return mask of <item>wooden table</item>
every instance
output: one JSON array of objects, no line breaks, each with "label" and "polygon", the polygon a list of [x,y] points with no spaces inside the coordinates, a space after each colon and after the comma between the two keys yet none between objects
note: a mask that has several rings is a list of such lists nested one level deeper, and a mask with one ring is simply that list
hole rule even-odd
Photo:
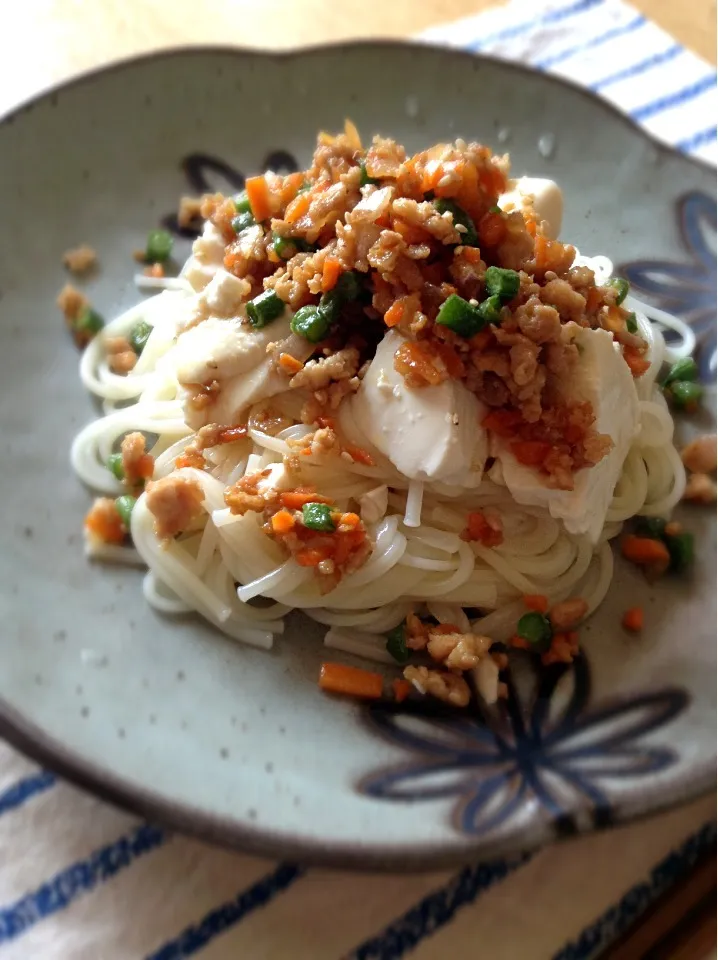
[{"label": "wooden table", "polygon": [[[356,37],[403,37],[443,22],[499,5],[502,0],[101,0],[95,4],[86,0],[22,0],[12,4],[12,14],[5,13],[3,25],[3,55],[0,59],[0,111],[77,72],[129,55],[180,44],[230,43],[270,47],[283,47]],[[707,60],[716,63],[716,0],[632,0],[633,5]]]}]

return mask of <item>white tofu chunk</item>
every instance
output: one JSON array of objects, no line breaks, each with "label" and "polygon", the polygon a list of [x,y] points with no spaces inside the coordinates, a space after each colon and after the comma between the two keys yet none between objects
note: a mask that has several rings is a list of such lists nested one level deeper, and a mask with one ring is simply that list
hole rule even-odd
[{"label": "white tofu chunk", "polygon": [[598,541],[615,488],[632,443],[640,429],[639,401],[632,375],[610,334],[606,331],[581,328],[574,341],[579,347],[580,357],[574,378],[566,393],[577,400],[591,400],[596,416],[595,428],[597,432],[610,435],[614,444],[612,450],[594,466],[580,470],[575,476],[575,485],[572,491],[547,488],[537,471],[518,462],[503,441],[494,438],[493,449],[500,463],[503,480],[516,502],[524,505],[545,507],[553,517],[562,521],[569,533],[589,536],[593,543]]},{"label": "white tofu chunk", "polygon": [[563,198],[561,190],[554,181],[540,178],[523,177],[512,181],[512,190],[499,197],[498,205],[504,210],[509,212],[514,210],[520,211],[527,206],[532,208],[538,220],[544,222],[545,235],[551,239],[557,239],[561,230],[563,211]]},{"label": "white tofu chunk", "polygon": [[438,385],[419,388],[407,388],[403,377],[394,367],[394,355],[405,340],[398,331],[390,331],[383,338],[356,394],[344,402],[351,405],[351,413],[357,426],[369,443],[387,457],[406,478],[427,481],[440,481],[462,486],[475,486],[480,480],[488,452],[487,434],[479,424],[486,410],[468,389],[457,380],[449,379]]},{"label": "white tofu chunk", "polygon": [[221,232],[208,220],[204,226],[202,235],[193,242],[192,255],[183,269],[181,275],[188,281],[195,291],[203,290],[211,280],[218,269],[223,266],[226,244]]}]

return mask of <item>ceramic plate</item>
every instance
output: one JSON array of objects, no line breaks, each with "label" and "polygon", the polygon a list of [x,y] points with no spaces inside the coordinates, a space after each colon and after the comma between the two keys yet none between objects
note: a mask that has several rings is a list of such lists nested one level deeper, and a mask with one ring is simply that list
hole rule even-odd
[{"label": "ceramic plate", "polygon": [[[685,800],[712,786],[715,767],[715,523],[709,512],[686,514],[700,554],[691,579],[662,581],[653,591],[637,572],[619,563],[609,599],[583,632],[585,651],[570,668],[510,679],[510,700],[491,716],[359,706],[320,695],[315,682],[323,653],[318,630],[299,616],[269,654],[232,643],[195,618],[171,619],[155,614],[142,599],[140,572],[86,562],[80,528],[90,497],[68,468],[70,439],[95,414],[77,376],[78,358],[53,302],[65,278],[60,255],[83,240],[98,249],[102,270],[86,286],[94,304],[108,317],[138,300],[131,256],[152,226],[171,221],[180,194],[240,186],[245,172],[307,164],[318,128],[339,129],[349,115],[366,137],[377,130],[401,140],[412,150],[460,136],[511,151],[514,171],[555,178],[566,192],[564,235],[588,254],[607,253],[630,277],[638,293],[692,321],[700,341],[703,374],[714,378],[715,230],[714,172],[657,145],[603,103],[560,81],[490,59],[401,44],[359,44],[280,55],[221,50],[180,51],[130,62],[82,78],[18,110],[0,123],[0,362],[2,643],[0,647],[0,732],[45,764],[111,800],[183,830],[257,852],[348,866],[416,869],[525,849],[567,833],[605,826]],[[638,640],[623,634],[618,621],[629,600],[645,604],[650,626]],[[178,260],[190,249],[187,238],[179,243]]]}]

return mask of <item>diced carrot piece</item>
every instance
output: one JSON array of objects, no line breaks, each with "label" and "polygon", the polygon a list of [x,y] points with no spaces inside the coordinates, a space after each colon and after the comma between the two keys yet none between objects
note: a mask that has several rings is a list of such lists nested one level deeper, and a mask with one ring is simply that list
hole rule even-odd
[{"label": "diced carrot piece", "polygon": [[394,301],[394,302],[384,315],[384,321],[387,327],[393,327],[400,323],[404,315],[406,299],[402,297]]},{"label": "diced carrot piece", "polygon": [[300,566],[307,567],[316,567],[320,563],[328,558],[330,555],[326,550],[308,547],[300,550],[294,555],[294,559]]},{"label": "diced carrot piece", "polygon": [[283,534],[290,532],[295,525],[295,519],[287,509],[283,508],[273,515],[271,521],[272,530],[276,533]]},{"label": "diced carrot piece", "polygon": [[289,223],[293,223],[300,219],[308,210],[311,202],[311,191],[307,191],[298,195],[286,208],[284,216],[285,221]]},{"label": "diced carrot piece", "polygon": [[644,358],[635,350],[627,346],[623,350],[623,356],[634,378],[642,376],[650,367],[650,361]]},{"label": "diced carrot piece", "polygon": [[483,351],[490,345],[493,339],[493,334],[489,328],[485,328],[469,339],[469,344],[472,349]]},{"label": "diced carrot piece", "polygon": [[529,641],[517,635],[510,638],[509,643],[510,646],[515,648],[529,650],[531,649],[531,645]]},{"label": "diced carrot piece", "polygon": [[624,628],[632,632],[639,632],[643,629],[644,623],[644,610],[640,607],[634,607],[627,610],[624,614],[622,620],[622,624]]},{"label": "diced carrot piece", "polygon": [[593,286],[588,292],[586,299],[586,312],[591,313],[599,308],[603,301],[603,295],[599,289],[600,288]]},{"label": "diced carrot piece", "polygon": [[308,503],[319,503],[330,504],[334,501],[330,499],[311,491],[290,491],[280,494],[279,499],[281,505],[291,510],[298,510]]},{"label": "diced carrot piece", "polygon": [[328,692],[344,694],[350,696],[368,699],[377,699],[381,697],[383,688],[383,679],[381,675],[362,669],[331,662],[324,662],[320,669],[319,684],[320,688]]},{"label": "diced carrot piece", "polygon": [[548,598],[544,595],[524,595],[522,599],[525,607],[530,610],[541,613],[546,613],[549,605]]},{"label": "diced carrot piece", "polygon": [[428,161],[424,167],[422,174],[421,189],[424,194],[435,189],[444,174],[442,165],[439,160],[433,159]]},{"label": "diced carrot piece", "polygon": [[517,428],[522,421],[521,413],[516,410],[508,410],[498,409],[493,411],[483,419],[482,424],[485,428],[493,432],[502,437],[509,437],[515,434]]},{"label": "diced carrot piece", "polygon": [[468,263],[477,264],[481,261],[481,252],[479,248],[465,246],[462,251],[462,256]]},{"label": "diced carrot piece", "polygon": [[409,682],[403,679],[396,679],[392,681],[392,688],[396,702],[401,703],[409,696],[412,686]]},{"label": "diced carrot piece", "polygon": [[204,470],[206,464],[203,456],[201,452],[190,448],[189,452],[185,451],[186,452],[175,459],[175,468],[180,469],[186,467],[191,467],[197,469]]},{"label": "diced carrot piece", "polygon": [[124,540],[126,532],[119,513],[113,501],[108,498],[100,498],[93,504],[85,518],[85,526],[88,531],[105,543],[120,543]]},{"label": "diced carrot piece", "polygon": [[466,529],[461,533],[461,538],[467,541],[477,541],[487,547],[499,546],[503,541],[503,533],[501,529],[495,529],[487,520],[483,512],[479,511],[468,513]]},{"label": "diced carrot piece", "polygon": [[428,243],[432,239],[427,232],[417,225],[407,223],[400,219],[394,219],[393,224],[390,224],[391,228],[401,236],[408,245]]},{"label": "diced carrot piece", "polygon": [[506,223],[502,214],[489,212],[485,214],[478,223],[478,234],[481,245],[492,247],[499,245],[505,239],[507,231]]},{"label": "diced carrot piece", "polygon": [[345,453],[346,451],[354,462],[360,463],[367,466],[374,466],[375,462],[371,455],[361,447],[351,444],[344,446]]},{"label": "diced carrot piece", "polygon": [[542,235],[538,235],[535,239],[535,244],[534,248],[536,268],[540,270],[544,267],[548,259],[549,243],[546,237]]},{"label": "diced carrot piece", "polygon": [[551,451],[551,445],[543,441],[522,440],[511,442],[510,447],[511,451],[515,457],[521,464],[529,466],[540,466]]},{"label": "diced carrot piece", "polygon": [[623,557],[640,566],[651,566],[655,564],[666,564],[666,569],[670,561],[670,555],[666,545],[661,541],[646,537],[641,537],[634,535],[627,535],[623,540],[621,546]]},{"label": "diced carrot piece", "polygon": [[318,416],[316,419],[317,425],[321,428],[329,428],[334,429],[336,423],[335,418],[326,416]]},{"label": "diced carrot piece", "polygon": [[327,292],[331,290],[335,287],[342,272],[343,272],[341,263],[336,259],[328,256],[324,262],[322,273],[322,282],[321,287],[323,292]]},{"label": "diced carrot piece", "polygon": [[340,525],[350,527],[353,529],[359,526],[361,519],[356,513],[348,512],[340,515]]},{"label": "diced carrot piece", "polygon": [[456,349],[449,344],[444,342],[436,342],[434,346],[438,355],[443,362],[450,376],[456,379],[463,379],[466,375],[466,368]]},{"label": "diced carrot piece", "polygon": [[282,371],[290,375],[294,375],[303,369],[303,363],[290,354],[284,352],[280,354],[278,361],[280,367]]},{"label": "diced carrot piece", "polygon": [[218,435],[218,443],[221,444],[233,442],[246,438],[247,434],[247,429],[245,426],[239,425],[240,426],[228,427],[220,431]]},{"label": "diced carrot piece", "polygon": [[246,180],[245,187],[253,216],[257,222],[265,221],[270,217],[271,213],[269,190],[265,177],[262,175],[260,176],[251,177]]}]

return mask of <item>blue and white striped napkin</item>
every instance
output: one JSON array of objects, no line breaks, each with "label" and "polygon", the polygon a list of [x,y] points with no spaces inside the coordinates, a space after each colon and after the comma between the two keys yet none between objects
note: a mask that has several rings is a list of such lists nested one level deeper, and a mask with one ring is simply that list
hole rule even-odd
[{"label": "blue and white striped napkin", "polygon": [[[495,960],[591,960],[627,928],[659,894],[686,873],[700,856],[716,846],[714,795],[649,821],[567,842],[524,858],[433,874],[394,877],[329,873],[286,862],[278,864],[209,848],[117,811],[67,785],[0,743],[0,960],[175,960],[196,956],[204,960],[440,960],[489,955]],[[430,32],[425,38],[498,54],[563,74],[606,96],[663,140],[704,159],[716,160],[716,74],[712,67],[685,49],[631,8],[614,0],[576,0],[539,6],[534,0],[515,0],[507,6]]]},{"label": "blue and white striped napkin", "polygon": [[696,157],[715,163],[718,159],[717,127],[718,101],[715,67],[679,44],[671,36],[632,7],[618,0],[554,0],[539,4],[532,0],[513,0],[508,5],[424,32],[421,39],[494,55],[534,66],[577,82],[612,102],[658,139]]}]

